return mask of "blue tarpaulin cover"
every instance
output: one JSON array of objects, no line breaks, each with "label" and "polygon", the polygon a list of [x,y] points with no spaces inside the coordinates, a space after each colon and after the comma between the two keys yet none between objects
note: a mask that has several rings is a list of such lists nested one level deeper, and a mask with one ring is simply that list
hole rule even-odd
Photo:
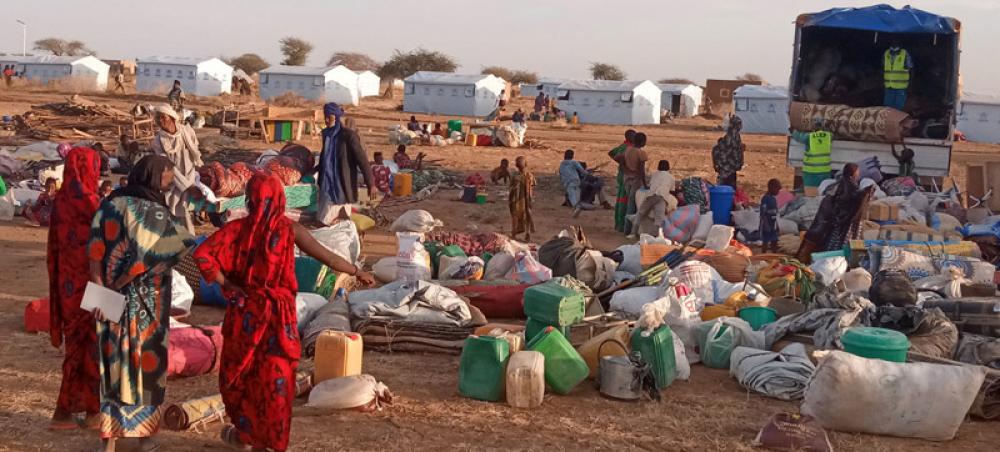
[{"label": "blue tarpaulin cover", "polygon": [[951,18],[933,14],[907,6],[897,9],[889,5],[882,4],[860,8],[836,8],[804,16],[800,24],[801,28],[810,27],[822,27],[856,29],[890,33],[918,33],[957,34],[958,22]]}]

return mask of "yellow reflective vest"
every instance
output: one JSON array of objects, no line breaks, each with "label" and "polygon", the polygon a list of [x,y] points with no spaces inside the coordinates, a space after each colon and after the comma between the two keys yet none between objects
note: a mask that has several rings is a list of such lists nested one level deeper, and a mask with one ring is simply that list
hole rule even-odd
[{"label": "yellow reflective vest", "polygon": [[809,133],[809,145],[804,155],[803,162],[803,173],[818,174],[831,172],[831,159],[832,133],[825,131],[817,131]]},{"label": "yellow reflective vest", "polygon": [[908,88],[910,77],[910,72],[906,65],[908,54],[905,49],[899,49],[895,55],[892,55],[891,49],[887,49],[884,54],[884,87],[890,89],[898,89],[902,90]]}]

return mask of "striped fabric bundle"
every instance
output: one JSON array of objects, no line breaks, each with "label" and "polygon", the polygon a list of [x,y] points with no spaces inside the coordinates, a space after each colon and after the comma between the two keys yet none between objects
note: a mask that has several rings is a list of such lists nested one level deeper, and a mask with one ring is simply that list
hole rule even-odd
[{"label": "striped fabric bundle", "polygon": [[216,395],[195,399],[169,405],[164,412],[163,423],[169,430],[181,431],[216,421],[223,422],[225,410],[221,395]]}]

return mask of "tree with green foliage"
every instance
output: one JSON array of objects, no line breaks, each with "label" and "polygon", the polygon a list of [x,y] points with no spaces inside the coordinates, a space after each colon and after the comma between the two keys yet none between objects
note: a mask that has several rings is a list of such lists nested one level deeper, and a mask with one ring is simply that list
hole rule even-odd
[{"label": "tree with green foliage", "polygon": [[258,55],[254,53],[245,53],[237,57],[231,58],[222,58],[226,63],[235,68],[240,69],[247,73],[247,75],[252,75],[270,66],[268,62]]},{"label": "tree with green foliage", "polygon": [[493,75],[508,81],[510,81],[512,77],[513,71],[504,67],[500,66],[487,66],[482,69],[481,72],[482,75]]},{"label": "tree with green foliage", "polygon": [[376,71],[380,68],[380,64],[370,56],[366,54],[358,52],[336,52],[328,60],[327,65],[330,66],[342,65],[353,71],[359,72],[368,71]]},{"label": "tree with green foliage", "polygon": [[666,78],[658,81],[658,83],[663,84],[677,84],[694,85],[695,83],[689,79],[685,78]]},{"label": "tree with green foliage", "polygon": [[538,84],[538,77],[537,73],[525,70],[515,70],[511,75],[510,82],[515,85],[524,83],[529,84]]},{"label": "tree with green foliage", "polygon": [[764,82],[764,79],[759,74],[747,72],[741,75],[737,75],[734,79],[741,81],[760,82]]},{"label": "tree with green foliage", "polygon": [[397,49],[392,56],[381,66],[377,72],[382,79],[388,81],[388,88],[384,96],[391,99],[393,83],[397,79],[403,79],[419,71],[454,72],[458,65],[452,57],[441,52],[428,50],[423,48],[418,48],[407,52],[403,52]]},{"label": "tree with green foliage", "polygon": [[281,53],[286,57],[280,64],[292,66],[301,66],[306,64],[309,54],[313,49],[313,45],[302,39],[294,37],[285,37],[280,40]]},{"label": "tree with green foliage", "polygon": [[590,71],[594,80],[609,80],[620,81],[624,80],[627,76],[625,72],[615,65],[605,63],[593,62],[590,67]]}]

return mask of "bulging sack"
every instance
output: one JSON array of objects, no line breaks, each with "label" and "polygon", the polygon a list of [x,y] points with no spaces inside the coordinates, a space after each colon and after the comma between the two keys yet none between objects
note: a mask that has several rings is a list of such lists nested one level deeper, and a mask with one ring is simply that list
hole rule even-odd
[{"label": "bulging sack", "polygon": [[437,220],[428,212],[424,210],[409,210],[396,219],[390,227],[390,232],[413,232],[423,234],[429,233],[435,228],[444,226],[443,222]]},{"label": "bulging sack", "polygon": [[393,396],[387,387],[372,376],[367,374],[361,374],[322,381],[311,390],[306,406],[327,409],[352,409],[364,412],[380,410],[384,406],[392,404]]},{"label": "bulging sack", "polygon": [[841,351],[819,352],[819,364],[806,392],[800,412],[815,418],[824,428],[847,432],[858,432],[941,441],[953,439],[977,395],[986,375],[977,367],[924,363],[899,363],[863,358]]}]

